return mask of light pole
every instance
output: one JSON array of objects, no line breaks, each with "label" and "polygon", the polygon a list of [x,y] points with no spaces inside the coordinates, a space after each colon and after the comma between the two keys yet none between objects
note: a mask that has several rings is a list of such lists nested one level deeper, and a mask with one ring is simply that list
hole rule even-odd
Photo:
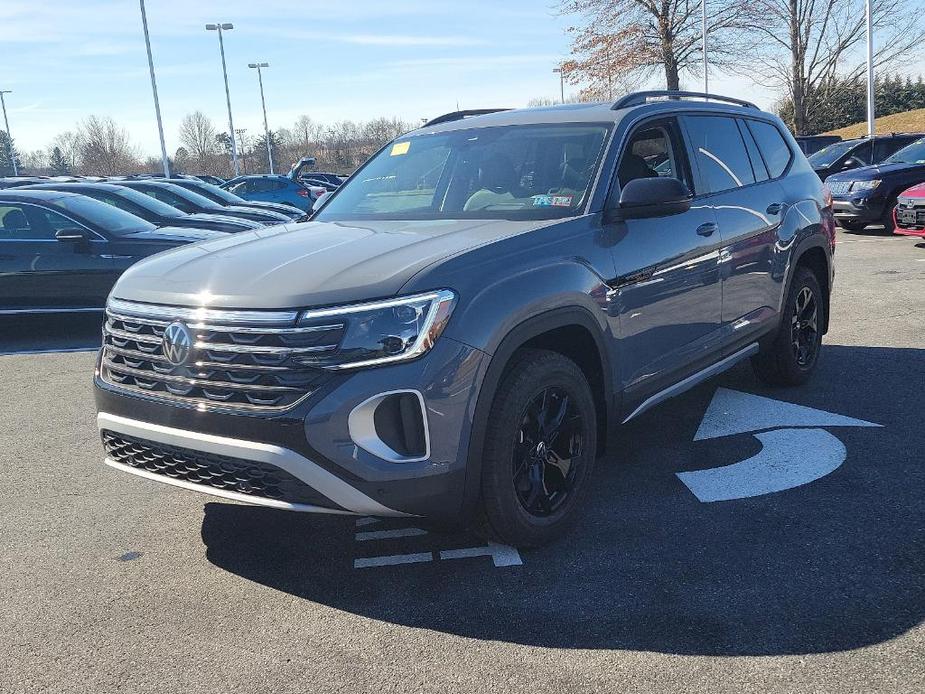
[{"label": "light pole", "polygon": [[232,143],[232,156],[234,175],[237,176],[239,172],[237,152],[237,147],[235,141],[231,104],[223,42],[222,30],[230,30],[234,28],[232,23],[205,24],[206,30],[218,32],[219,42],[227,104],[229,123],[229,132]]},{"label": "light pole", "polygon": [[708,65],[707,42],[707,19],[706,0],[701,0],[702,28],[702,46],[703,60],[704,82],[704,93],[709,93]]},{"label": "light pole", "polygon": [[169,163],[166,148],[157,90],[153,60],[149,37],[144,0],[139,0],[143,30],[147,53],[155,109],[158,132],[162,156],[163,169],[165,177],[170,178]]},{"label": "light pole", "polygon": [[867,59],[867,107],[868,137],[873,138],[875,134],[875,91],[873,57],[873,45],[872,0],[866,0],[866,37]]},{"label": "light pole", "polygon": [[564,72],[561,66],[553,69],[553,73],[558,73],[560,78],[560,103],[564,103]]},{"label": "light pole", "polygon": [[12,93],[12,90],[0,90],[0,104],[2,106],[5,128],[7,135],[7,144],[8,152],[11,162],[14,176],[18,176],[18,169],[12,143],[12,138],[9,127],[5,105],[4,94]]},{"label": "light pole", "polygon": [[269,174],[274,175],[274,167],[271,148],[270,135],[268,127],[266,110],[262,78],[262,68],[270,67],[267,62],[260,63],[250,63],[247,67],[257,69],[264,123],[265,131],[265,140],[268,158],[269,168]]},{"label": "light pole", "polygon": [[246,176],[247,173],[246,154],[246,142],[244,136],[247,128],[240,128],[234,131],[240,139],[243,167],[243,172]]}]

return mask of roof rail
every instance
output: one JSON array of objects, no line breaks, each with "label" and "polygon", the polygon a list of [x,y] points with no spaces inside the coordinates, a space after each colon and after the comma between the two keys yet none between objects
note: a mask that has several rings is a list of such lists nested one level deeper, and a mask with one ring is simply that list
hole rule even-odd
[{"label": "roof rail", "polygon": [[426,122],[422,127],[427,127],[448,122],[459,120],[469,117],[488,114],[510,110],[509,108],[491,108],[487,109],[476,109],[462,110],[448,113],[437,117]]},{"label": "roof rail", "polygon": [[755,104],[744,100],[707,93],[672,90],[654,90],[631,93],[625,96],[615,102],[612,106],[611,110],[617,110],[646,103],[650,98],[665,97],[669,99],[700,99],[725,102],[758,110]]}]

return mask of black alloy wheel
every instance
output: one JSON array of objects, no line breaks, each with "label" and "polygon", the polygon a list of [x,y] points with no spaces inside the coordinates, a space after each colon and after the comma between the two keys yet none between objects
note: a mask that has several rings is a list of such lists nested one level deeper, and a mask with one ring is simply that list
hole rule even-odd
[{"label": "black alloy wheel", "polygon": [[818,333],[818,307],[815,295],[810,287],[804,285],[797,294],[794,304],[791,320],[791,342],[794,352],[795,359],[798,366],[805,369],[814,363],[819,346]]}]

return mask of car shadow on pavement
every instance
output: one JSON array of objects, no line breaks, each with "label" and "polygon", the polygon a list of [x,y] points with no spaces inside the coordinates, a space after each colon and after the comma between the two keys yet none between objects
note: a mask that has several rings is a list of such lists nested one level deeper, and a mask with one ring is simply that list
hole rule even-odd
[{"label": "car shadow on pavement", "polygon": [[[811,385],[778,391],[760,386],[746,364],[648,413],[620,429],[621,452],[597,463],[595,488],[585,516],[571,535],[552,546],[521,552],[523,565],[496,567],[488,556],[443,560],[439,550],[485,545],[469,534],[416,536],[374,541],[355,539],[363,531],[354,518],[304,515],[227,503],[206,503],[202,532],[209,562],[240,577],[311,601],[368,618],[480,639],[559,648],[626,649],[701,655],[776,655],[844,651],[886,641],[919,624],[925,616],[925,440],[921,417],[920,375],[925,372],[925,350],[828,346]],[[693,436],[718,385],[883,424],[882,428],[829,428],[845,446],[848,456],[840,467],[815,482],[775,494],[715,503],[700,503],[674,473],[731,464],[759,452],[761,444],[751,433],[695,442]],[[355,569],[356,558],[413,553],[434,558],[418,563]],[[406,521],[382,520],[369,528],[408,528]]]},{"label": "car shadow on pavement", "polygon": [[0,315],[0,355],[46,352],[92,351],[100,348],[103,313],[47,314],[32,316],[4,317]]}]

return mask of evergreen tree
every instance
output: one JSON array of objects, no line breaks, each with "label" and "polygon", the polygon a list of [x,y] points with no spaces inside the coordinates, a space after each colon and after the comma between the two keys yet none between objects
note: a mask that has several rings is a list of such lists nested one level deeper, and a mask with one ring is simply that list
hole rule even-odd
[{"label": "evergreen tree", "polygon": [[15,159],[17,169],[22,169],[22,164],[14,143],[6,131],[0,130],[0,176],[10,176],[14,175],[13,159],[10,152]]},{"label": "evergreen tree", "polygon": [[70,165],[59,147],[55,146],[52,150],[49,163],[49,167],[54,175],[70,175]]}]

